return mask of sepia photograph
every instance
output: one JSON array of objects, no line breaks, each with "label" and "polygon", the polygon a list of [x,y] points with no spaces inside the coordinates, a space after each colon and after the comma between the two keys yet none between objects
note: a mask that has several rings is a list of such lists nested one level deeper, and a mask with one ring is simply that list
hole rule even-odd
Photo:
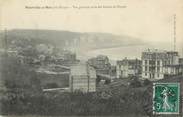
[{"label": "sepia photograph", "polygon": [[169,117],[183,117],[183,17],[182,13],[183,9],[183,0],[0,0],[0,117],[73,117],[77,116],[88,117]]}]

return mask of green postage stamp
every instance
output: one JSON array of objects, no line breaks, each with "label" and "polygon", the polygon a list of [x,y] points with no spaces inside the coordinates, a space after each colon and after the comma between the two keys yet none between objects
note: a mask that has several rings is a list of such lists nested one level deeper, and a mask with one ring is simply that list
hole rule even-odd
[{"label": "green postage stamp", "polygon": [[178,83],[154,83],[153,86],[153,114],[179,114],[179,106],[180,90],[180,84]]}]

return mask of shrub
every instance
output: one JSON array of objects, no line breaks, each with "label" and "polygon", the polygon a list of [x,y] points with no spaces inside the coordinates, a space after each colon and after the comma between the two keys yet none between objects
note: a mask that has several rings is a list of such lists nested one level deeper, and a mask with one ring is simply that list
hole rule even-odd
[{"label": "shrub", "polygon": [[145,79],[143,83],[144,86],[150,85],[152,82],[150,80],[146,79]]},{"label": "shrub", "polygon": [[50,83],[46,84],[45,88],[58,88],[58,85],[55,83]]},{"label": "shrub", "polygon": [[136,78],[133,78],[131,82],[130,83],[130,87],[136,88],[137,87],[141,87],[142,86],[140,81]]},{"label": "shrub", "polygon": [[110,84],[111,82],[111,80],[110,79],[106,79],[105,82],[105,84]]}]

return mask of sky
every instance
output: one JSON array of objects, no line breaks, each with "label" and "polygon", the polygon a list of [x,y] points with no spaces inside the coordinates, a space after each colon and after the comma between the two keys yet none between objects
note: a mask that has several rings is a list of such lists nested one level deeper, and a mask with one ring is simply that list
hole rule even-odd
[{"label": "sky", "polygon": [[[0,0],[0,27],[2,31],[4,28],[11,29],[17,29],[15,28],[24,29],[44,29],[65,30],[79,32],[103,32],[116,34],[121,35],[126,35],[144,40],[150,42],[164,42],[169,43],[173,45],[173,17],[176,13],[176,30],[177,46],[179,50],[182,50],[183,44],[183,15],[181,14],[183,10],[183,0]],[[88,8],[78,9],[72,7],[83,6],[98,6],[125,6],[125,8]],[[60,6],[64,7],[65,6],[70,7],[66,9],[61,8],[43,9],[31,9],[25,8],[26,6],[30,7],[41,6],[52,6],[50,7]]]}]

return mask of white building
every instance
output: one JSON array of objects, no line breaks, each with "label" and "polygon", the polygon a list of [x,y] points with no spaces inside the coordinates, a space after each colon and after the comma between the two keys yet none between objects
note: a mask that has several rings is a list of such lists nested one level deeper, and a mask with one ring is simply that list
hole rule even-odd
[{"label": "white building", "polygon": [[142,78],[147,78],[151,80],[157,79],[161,79],[164,78],[165,75],[174,75],[178,74],[179,70],[178,65],[179,67],[179,59],[178,52],[169,51],[165,51],[157,50],[158,49],[152,50],[149,49],[143,52],[142,53]]},{"label": "white building", "polygon": [[135,59],[128,59],[126,58],[120,61],[117,61],[116,68],[116,77],[119,78],[126,78],[132,76],[138,76],[141,72],[141,60]]},{"label": "white building", "polygon": [[164,76],[178,75],[180,71],[179,72],[180,67],[179,62],[179,57],[178,52],[171,51],[167,51],[169,52],[166,52],[166,59],[164,61]]},{"label": "white building", "polygon": [[183,77],[183,58],[179,58],[179,74],[182,74]]},{"label": "white building", "polygon": [[69,82],[70,91],[72,92],[76,91],[89,92],[95,92],[96,90],[96,72],[94,68],[85,63],[79,63],[79,64],[71,66],[70,77],[69,81],[70,83]]}]

